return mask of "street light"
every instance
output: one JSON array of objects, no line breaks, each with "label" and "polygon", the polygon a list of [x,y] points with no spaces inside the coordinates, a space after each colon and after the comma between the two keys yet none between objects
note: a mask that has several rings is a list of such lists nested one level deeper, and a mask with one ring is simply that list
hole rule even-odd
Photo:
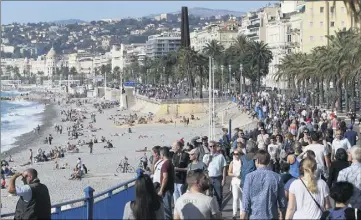
[{"label": "street light", "polygon": [[243,92],[242,77],[243,79],[243,66],[244,65],[240,64],[240,91],[241,95],[240,93],[241,96]]},{"label": "street light", "polygon": [[222,98],[223,96],[224,88],[223,84],[224,86],[223,74],[224,70],[224,66],[222,64],[221,67],[221,78],[222,76],[221,83],[222,84],[221,86]]},{"label": "street light", "polygon": [[231,69],[232,67],[230,63],[228,67],[229,67],[229,77],[228,88],[230,91],[231,85]]}]

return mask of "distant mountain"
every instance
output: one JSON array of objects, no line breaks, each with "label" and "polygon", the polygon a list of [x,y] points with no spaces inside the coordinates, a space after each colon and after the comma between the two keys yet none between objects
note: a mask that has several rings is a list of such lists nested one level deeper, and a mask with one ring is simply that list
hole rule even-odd
[{"label": "distant mountain", "polygon": [[88,22],[78,19],[67,19],[65,20],[61,20],[49,22],[49,23],[53,23],[61,25],[73,24],[80,23],[86,23]]}]

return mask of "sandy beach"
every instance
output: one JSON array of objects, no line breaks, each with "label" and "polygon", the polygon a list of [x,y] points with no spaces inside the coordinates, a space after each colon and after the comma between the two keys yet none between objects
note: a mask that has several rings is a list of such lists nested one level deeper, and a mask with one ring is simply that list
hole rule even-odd
[{"label": "sandy beach", "polygon": [[[187,142],[195,136],[200,136],[208,134],[206,115],[198,115],[202,119],[198,121],[191,121],[190,125],[187,127],[177,119],[177,123],[163,124],[156,123],[141,125],[135,125],[132,129],[132,133],[128,133],[128,126],[115,126],[113,120],[107,119],[112,115],[118,114],[127,115],[136,113],[132,109],[121,111],[116,108],[104,109],[104,113],[96,113],[96,121],[93,126],[101,129],[96,132],[82,131],[85,134],[76,140],[68,140],[68,134],[65,128],[73,123],[71,122],[61,122],[60,109],[80,108],[74,104],[68,105],[63,103],[59,106],[55,103],[46,106],[43,118],[44,122],[40,130],[40,135],[33,132],[20,136],[15,144],[20,146],[5,152],[11,154],[14,161],[10,163],[10,166],[21,172],[27,168],[32,167],[38,170],[40,181],[48,186],[50,193],[52,204],[63,202],[79,198],[84,196],[83,189],[88,186],[93,187],[98,193],[110,187],[135,177],[135,173],[116,173],[116,169],[120,161],[126,156],[129,158],[129,163],[136,168],[143,153],[134,151],[146,148],[151,149],[154,145],[170,146],[173,141],[183,138]],[[60,166],[66,164],[70,165],[65,169],[55,169],[55,161],[42,162],[20,167],[20,164],[28,163],[29,155],[29,149],[33,149],[34,157],[39,147],[47,152],[55,146],[65,146],[68,141],[72,144],[76,144],[80,140],[84,140],[88,142],[94,133],[100,142],[101,135],[112,141],[114,148],[110,149],[103,148],[107,144],[102,142],[94,144],[93,154],[90,154],[88,145],[79,146],[80,153],[65,153],[65,157],[57,159]],[[230,117],[234,118],[233,127],[239,127],[252,122],[246,114],[242,114],[236,109],[235,104],[227,104],[230,108],[226,121]],[[1,193],[2,213],[14,212],[18,198],[14,196],[9,195],[6,189],[2,189]],[[88,169],[88,174],[81,180],[69,180],[77,161],[79,156]],[[88,103],[80,107],[88,112],[84,114],[87,118],[82,123],[86,128],[89,124],[90,120],[90,113],[96,111],[92,103]],[[44,144],[44,138],[50,134],[54,137],[52,145]],[[63,129],[63,134],[57,134],[54,128],[54,123],[62,125]],[[19,178],[15,184],[22,184]],[[221,133],[220,125],[217,132]],[[146,156],[151,156],[150,150]],[[120,136],[113,136],[116,132]],[[4,157],[1,158],[8,159],[8,156]]]}]

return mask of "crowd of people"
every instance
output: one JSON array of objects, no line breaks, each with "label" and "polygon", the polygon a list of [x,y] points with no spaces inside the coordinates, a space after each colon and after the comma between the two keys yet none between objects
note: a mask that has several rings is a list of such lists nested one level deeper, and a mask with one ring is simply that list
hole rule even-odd
[{"label": "crowd of people", "polygon": [[[327,111],[298,104],[281,96],[271,97],[266,93],[239,96],[237,102],[241,108],[258,119],[257,129],[248,131],[236,128],[232,136],[227,129],[223,129],[223,134],[217,142],[206,136],[192,138],[187,144],[184,139],[177,140],[170,146],[155,146],[151,149],[152,155],[148,160],[142,160],[144,168],[137,170],[137,179],[135,185],[135,200],[125,204],[123,219],[222,219],[223,188],[229,181],[233,198],[232,205],[232,219],[361,219],[361,148],[358,144],[358,134],[355,122],[349,123],[334,111]],[[84,170],[80,157],[72,177],[77,178]],[[10,183],[8,192],[25,195],[20,189],[14,188],[14,184]],[[21,174],[13,175],[27,177],[30,172],[33,177],[38,175],[30,169]],[[29,188],[37,193],[46,188]],[[19,207],[20,212],[26,212],[25,207]],[[41,198],[47,201],[47,196]]]},{"label": "crowd of people", "polygon": [[236,128],[233,136],[228,135],[228,129],[223,129],[223,135],[219,141],[209,141],[207,137],[196,137],[185,144],[183,139],[174,142],[172,147],[153,146],[150,161],[150,173],[139,171],[136,186],[136,200],[128,203],[125,207],[124,219],[220,219],[222,214],[223,188],[229,175],[233,201],[233,219],[341,219],[361,219],[361,147],[357,145],[358,132],[354,130],[355,122],[348,124],[334,111],[329,112],[304,105],[298,105],[279,96],[273,99],[266,94],[259,93],[258,95],[246,95],[237,99],[241,110],[249,110],[250,115],[255,114],[259,121],[256,129],[249,131]]}]

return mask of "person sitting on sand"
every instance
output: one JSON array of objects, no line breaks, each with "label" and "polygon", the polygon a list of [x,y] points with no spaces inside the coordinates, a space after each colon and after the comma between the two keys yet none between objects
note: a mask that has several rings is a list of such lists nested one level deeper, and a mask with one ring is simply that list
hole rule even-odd
[{"label": "person sitting on sand", "polygon": [[103,144],[106,140],[104,136],[101,136],[101,142],[103,142]]},{"label": "person sitting on sand", "polygon": [[103,147],[105,148],[109,148],[107,149],[112,148],[113,148],[113,145],[108,139],[107,144],[107,145]]},{"label": "person sitting on sand", "polygon": [[81,170],[80,169],[76,167],[73,171],[75,171],[71,174],[71,178],[68,180],[72,180],[76,179],[81,180]]}]

